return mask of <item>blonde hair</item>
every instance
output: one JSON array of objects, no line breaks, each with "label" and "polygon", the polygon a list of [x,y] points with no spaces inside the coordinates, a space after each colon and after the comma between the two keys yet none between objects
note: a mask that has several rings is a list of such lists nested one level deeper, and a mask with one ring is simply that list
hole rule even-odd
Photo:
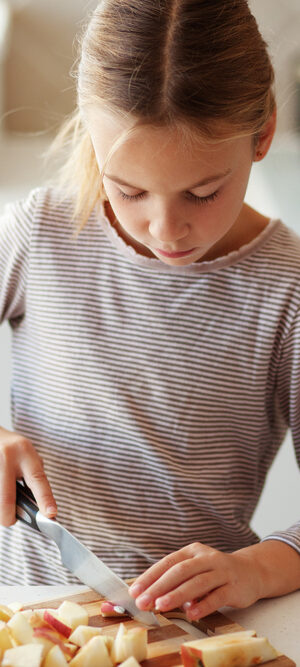
[{"label": "blonde hair", "polygon": [[[133,121],[133,126],[182,127],[189,128],[200,137],[213,142],[226,138],[248,135],[259,136],[275,108],[273,89],[274,71],[263,39],[246,0],[103,0],[97,6],[83,35],[77,76],[78,108],[63,126],[54,144],[55,150],[59,146],[68,150],[68,156],[61,171],[60,183],[74,198],[74,213],[79,229],[83,227],[96,204],[105,198],[102,180],[104,165],[99,172],[92,143],[85,122],[85,111],[95,105]],[[117,143],[126,141],[126,131]]]}]

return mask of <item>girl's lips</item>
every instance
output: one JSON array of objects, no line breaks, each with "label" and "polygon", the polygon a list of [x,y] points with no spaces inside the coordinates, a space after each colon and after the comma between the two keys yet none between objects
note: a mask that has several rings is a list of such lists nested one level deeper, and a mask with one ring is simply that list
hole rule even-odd
[{"label": "girl's lips", "polygon": [[180,258],[188,255],[194,252],[195,251],[195,247],[191,249],[186,251],[178,252],[167,252],[160,249],[156,249],[156,253],[157,252],[162,255],[169,258]]}]

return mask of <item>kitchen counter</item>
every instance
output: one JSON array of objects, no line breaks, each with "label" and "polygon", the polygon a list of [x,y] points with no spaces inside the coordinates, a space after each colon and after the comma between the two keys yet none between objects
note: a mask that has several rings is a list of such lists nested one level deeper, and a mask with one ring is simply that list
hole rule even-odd
[{"label": "kitchen counter", "polygon": [[[275,648],[294,660],[297,666],[300,667],[300,591],[282,597],[268,600],[261,600],[250,608],[240,610],[225,608],[221,610],[234,621],[240,624],[247,629],[255,629],[258,635],[267,636]],[[63,597],[87,591],[87,587],[80,585],[71,585],[61,586],[0,586],[0,603],[5,604],[10,602],[17,601],[29,604],[37,602],[50,600],[59,597]],[[192,634],[200,637],[204,634],[193,628]]]}]

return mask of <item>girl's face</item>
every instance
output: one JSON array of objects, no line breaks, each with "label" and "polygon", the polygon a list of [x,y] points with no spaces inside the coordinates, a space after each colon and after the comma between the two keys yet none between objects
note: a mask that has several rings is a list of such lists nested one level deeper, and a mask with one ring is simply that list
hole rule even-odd
[{"label": "girl's face", "polygon": [[[121,236],[140,253],[151,257],[155,256],[170,266],[184,266],[200,260],[213,259],[239,247],[249,240],[249,230],[251,226],[251,210],[243,203],[253,159],[253,144],[251,136],[229,140],[214,145],[197,141],[189,143],[189,149],[180,132],[174,129],[140,127],[113,153],[105,167],[104,186],[109,202],[109,216],[115,223]],[[121,120],[101,111],[89,116],[88,125],[100,171],[115,141],[128,126]]]}]

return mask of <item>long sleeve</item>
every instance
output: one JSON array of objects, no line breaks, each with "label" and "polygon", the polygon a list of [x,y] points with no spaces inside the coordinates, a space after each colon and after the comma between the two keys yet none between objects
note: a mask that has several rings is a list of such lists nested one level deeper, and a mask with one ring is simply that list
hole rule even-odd
[{"label": "long sleeve", "polygon": [[[277,399],[279,404],[279,408],[286,422],[291,429],[296,458],[300,468],[300,310],[297,310],[283,343],[280,358],[277,375]],[[299,509],[299,521],[285,530],[277,531],[266,537],[265,540],[272,539],[277,539],[285,542],[296,549],[300,554],[300,507]]]},{"label": "long sleeve", "polygon": [[37,191],[33,191],[26,200],[11,204],[6,205],[3,213],[0,217],[0,323],[6,319],[11,320],[22,317],[25,310],[25,295],[29,256],[30,240],[36,207]]}]

